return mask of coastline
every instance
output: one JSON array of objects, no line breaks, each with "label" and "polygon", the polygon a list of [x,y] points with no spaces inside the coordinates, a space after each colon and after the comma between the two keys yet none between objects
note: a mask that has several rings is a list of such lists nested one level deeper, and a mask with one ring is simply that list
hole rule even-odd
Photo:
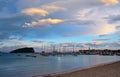
[{"label": "coastline", "polygon": [[58,73],[54,73],[46,75],[41,75],[43,76],[39,75],[33,76],[34,77],[120,77],[120,71],[119,73],[120,69],[120,61],[115,62],[117,61],[113,62],[97,65],[92,67],[91,67],[80,69],[75,69],[77,70],[74,69],[70,71],[62,72]]}]

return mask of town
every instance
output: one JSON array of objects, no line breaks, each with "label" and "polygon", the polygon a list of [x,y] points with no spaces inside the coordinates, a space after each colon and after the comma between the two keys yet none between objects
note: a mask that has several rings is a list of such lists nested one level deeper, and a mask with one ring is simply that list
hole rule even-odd
[{"label": "town", "polygon": [[112,55],[120,56],[120,50],[110,50],[106,49],[102,50],[90,49],[88,50],[82,50],[70,52],[57,52],[59,51],[48,52],[42,51],[40,54],[43,56],[47,56],[54,55],[52,56],[59,55],[75,55],[73,56],[82,55],[105,55],[114,56]]}]

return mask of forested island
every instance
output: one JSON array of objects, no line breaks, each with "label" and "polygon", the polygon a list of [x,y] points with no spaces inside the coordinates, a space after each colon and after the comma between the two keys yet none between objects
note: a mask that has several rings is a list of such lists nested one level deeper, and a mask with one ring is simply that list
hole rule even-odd
[{"label": "forested island", "polygon": [[28,47],[30,48],[26,47],[24,48],[20,48],[9,52],[12,53],[35,53],[34,49],[31,47],[32,48]]}]

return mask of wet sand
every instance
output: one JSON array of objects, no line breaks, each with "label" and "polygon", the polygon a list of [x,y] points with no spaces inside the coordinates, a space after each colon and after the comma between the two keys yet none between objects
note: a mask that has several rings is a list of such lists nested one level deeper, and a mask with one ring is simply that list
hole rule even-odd
[{"label": "wet sand", "polygon": [[95,67],[87,69],[76,71],[68,73],[61,74],[59,75],[55,75],[51,77],[120,77],[120,60],[119,62],[111,63],[112,64],[107,64]]},{"label": "wet sand", "polygon": [[[120,61],[112,63],[109,64],[106,64],[94,67],[86,69],[75,71],[67,73],[60,74],[54,75],[50,76],[52,75],[47,75],[41,77],[119,77],[120,77]],[[42,76],[33,76],[36,77],[40,77]]]}]

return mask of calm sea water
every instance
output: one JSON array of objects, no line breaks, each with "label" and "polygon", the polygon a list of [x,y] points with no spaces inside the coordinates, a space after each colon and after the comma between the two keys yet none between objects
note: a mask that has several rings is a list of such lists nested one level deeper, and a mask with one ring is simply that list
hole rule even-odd
[{"label": "calm sea water", "polygon": [[67,71],[72,70],[78,68],[80,69],[87,68],[92,66],[101,64],[106,63],[117,61],[120,61],[120,56],[105,56],[89,55],[90,56],[86,55],[72,56],[73,55],[61,56],[49,56],[47,57],[41,56],[38,54],[31,54],[34,55],[38,56],[36,58],[32,57],[28,57],[24,56],[27,54],[21,54],[23,55],[19,56],[16,54],[2,54],[2,56],[0,56],[0,77],[31,77],[35,75],[42,75],[51,73],[55,73]]}]

